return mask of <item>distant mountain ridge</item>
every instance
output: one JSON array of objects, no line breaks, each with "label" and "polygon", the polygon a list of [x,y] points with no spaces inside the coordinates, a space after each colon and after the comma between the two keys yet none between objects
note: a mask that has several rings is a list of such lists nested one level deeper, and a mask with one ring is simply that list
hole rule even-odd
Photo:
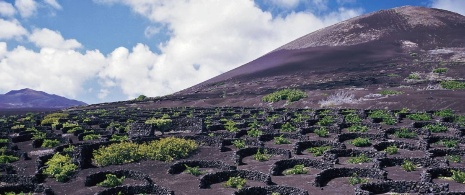
[{"label": "distant mountain ridge", "polygon": [[40,91],[36,91],[28,88],[24,88],[26,89],[13,90],[5,94],[0,94],[0,109],[13,109],[36,108],[57,108],[55,109],[67,108],[75,106],[80,106],[87,105],[86,103],[79,101],[70,99],[56,95],[47,93]]}]

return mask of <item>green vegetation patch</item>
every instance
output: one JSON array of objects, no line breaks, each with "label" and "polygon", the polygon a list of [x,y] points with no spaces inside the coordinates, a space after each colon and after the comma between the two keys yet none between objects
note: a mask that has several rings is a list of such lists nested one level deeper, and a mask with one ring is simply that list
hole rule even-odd
[{"label": "green vegetation patch", "polygon": [[236,148],[241,149],[246,147],[246,144],[244,140],[234,140],[232,143]]},{"label": "green vegetation patch", "polygon": [[77,169],[79,167],[78,166],[72,163],[72,158],[67,155],[62,155],[58,153],[55,153],[53,157],[44,164],[47,166],[45,170],[44,169],[44,173],[53,177],[57,180],[55,181],[63,182],[67,181]]},{"label": "green vegetation patch", "polygon": [[122,185],[125,179],[125,176],[123,176],[120,178],[113,174],[106,174],[106,179],[103,181],[97,184],[98,186],[107,187],[113,187],[117,186]]},{"label": "green vegetation patch", "polygon": [[329,131],[325,128],[323,127],[318,128],[320,129],[316,129],[315,128],[314,133],[320,137],[327,137],[329,135]]},{"label": "green vegetation patch", "polygon": [[227,187],[235,188],[239,189],[243,188],[246,184],[246,179],[242,178],[238,176],[239,177],[230,177],[226,183],[224,185]]},{"label": "green vegetation patch", "polygon": [[445,132],[449,129],[447,127],[440,124],[429,124],[426,126],[424,127],[433,133],[436,133]]},{"label": "green vegetation patch", "polygon": [[55,139],[45,139],[42,144],[41,147],[47,148],[51,148],[59,145],[60,143],[60,141]]},{"label": "green vegetation patch", "polygon": [[257,153],[253,155],[253,157],[256,161],[260,161],[260,162],[264,161],[268,161],[271,157],[272,156],[268,154],[266,149],[265,151],[264,149],[263,154],[260,149],[256,151],[258,152]]},{"label": "green vegetation patch", "polygon": [[6,155],[2,153],[2,155],[0,155],[0,164],[9,163],[14,162],[19,160],[19,158],[15,156],[10,155]]},{"label": "green vegetation patch", "polygon": [[396,154],[398,153],[398,149],[397,146],[393,145],[391,146],[389,146],[384,150],[386,153],[391,155]]},{"label": "green vegetation patch", "polygon": [[184,165],[186,169],[184,172],[188,173],[195,176],[199,176],[203,174],[204,173],[200,170],[198,166],[194,167],[189,167],[188,165]]},{"label": "green vegetation patch", "polygon": [[307,95],[304,91],[296,89],[283,89],[267,95],[262,98],[262,101],[265,102],[277,102],[283,100],[287,100],[288,102],[292,102],[297,101],[303,98],[305,98],[308,96]]},{"label": "green vegetation patch", "polygon": [[429,114],[425,113],[415,113],[413,114],[406,115],[408,116],[406,117],[412,120],[419,121],[426,121],[431,120],[431,116]]},{"label": "green vegetation patch", "polygon": [[440,84],[442,88],[447,89],[453,90],[458,89],[465,89],[465,82],[453,81],[442,81]]},{"label": "green vegetation patch", "polygon": [[313,154],[315,157],[323,155],[324,153],[325,152],[331,149],[331,146],[320,146],[318,147],[312,147],[307,149],[308,152]]},{"label": "green vegetation patch", "polygon": [[364,154],[362,154],[354,157],[350,157],[347,162],[353,164],[358,164],[370,162],[372,161],[372,159],[368,157]]},{"label": "green vegetation patch", "polygon": [[283,137],[283,135],[276,137],[274,137],[274,143],[279,145],[284,144],[290,144],[291,142],[287,139]]},{"label": "green vegetation patch", "polygon": [[415,171],[417,167],[414,163],[408,160],[405,160],[401,166],[404,170],[408,172]]},{"label": "green vegetation patch", "polygon": [[417,134],[415,132],[411,131],[406,128],[401,128],[401,129],[395,132],[394,131],[394,136],[395,136],[399,138],[404,138],[411,139],[417,137]]},{"label": "green vegetation patch", "polygon": [[369,182],[368,181],[368,179],[367,178],[363,178],[359,177],[355,172],[350,178],[349,176],[349,182],[351,185],[355,185],[365,183]]},{"label": "green vegetation patch", "polygon": [[371,144],[370,140],[368,138],[364,138],[358,137],[351,141],[351,144],[357,147],[363,147],[370,146]]},{"label": "green vegetation patch", "polygon": [[298,164],[300,165],[296,165],[292,168],[284,171],[283,174],[286,175],[292,175],[301,174],[305,174],[309,171],[308,170],[303,164]]},{"label": "green vegetation patch", "polygon": [[433,70],[433,73],[442,74],[446,73],[448,70],[448,68],[437,68]]}]

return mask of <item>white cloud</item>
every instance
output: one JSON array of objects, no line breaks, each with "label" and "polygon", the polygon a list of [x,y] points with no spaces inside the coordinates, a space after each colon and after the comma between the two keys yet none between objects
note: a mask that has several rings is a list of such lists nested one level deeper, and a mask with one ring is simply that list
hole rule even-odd
[{"label": "white cloud", "polygon": [[44,0],[44,2],[54,8],[59,10],[62,9],[61,5],[55,0]]},{"label": "white cloud", "polygon": [[27,34],[27,30],[16,20],[5,20],[0,18],[0,40],[3,39],[8,39],[17,38]]},{"label": "white cloud", "polygon": [[105,63],[105,57],[98,51],[87,51],[84,53],[80,53],[73,50],[60,50],[49,48],[43,48],[38,52],[28,49],[22,46],[18,46],[10,51],[6,50],[6,43],[0,43],[0,91],[8,91],[12,89],[31,88],[69,97],[73,98],[86,91],[82,87],[87,80],[95,78],[98,73],[103,67]]},{"label": "white cloud", "polygon": [[106,98],[110,92],[108,89],[101,89],[98,94],[99,95],[97,95],[100,100],[101,98],[101,100]]},{"label": "white cloud", "polygon": [[[141,94],[152,96],[165,95],[185,88],[237,67],[303,35],[341,20],[350,18],[360,14],[360,10],[342,9],[320,18],[308,12],[291,13],[287,15],[273,17],[271,13],[260,9],[252,0],[219,1],[209,0],[183,1],[162,0],[156,1],[124,0],[94,0],[100,3],[120,3],[131,7],[133,11],[148,18],[158,25],[166,25],[171,36],[167,42],[160,46],[161,54],[156,54],[150,51],[147,46],[139,44],[130,52],[125,48],[115,49],[108,57],[107,67],[101,73],[102,83],[120,85],[124,93],[131,97]],[[287,3],[292,6],[293,1],[282,1]]]},{"label": "white cloud", "polygon": [[12,4],[5,2],[0,2],[0,14],[1,16],[10,17],[15,16],[13,15],[17,12],[16,11]]},{"label": "white cloud", "polygon": [[18,10],[21,16],[22,17],[26,18],[31,16],[35,14],[37,10],[37,3],[33,0],[16,0],[15,2],[15,6]]},{"label": "white cloud", "polygon": [[465,15],[465,1],[461,0],[433,0],[432,3],[431,7],[436,8],[447,10],[458,13],[462,15]]},{"label": "white cloud", "polygon": [[149,38],[157,34],[161,31],[161,27],[153,26],[150,26],[146,27],[146,28],[144,32],[145,37]]},{"label": "white cloud", "polygon": [[29,37],[29,40],[37,46],[37,47],[42,48],[66,49],[74,49],[79,48],[82,46],[77,40],[73,39],[71,39],[65,40],[59,32],[50,30],[51,29],[44,28],[42,29],[35,29]]}]

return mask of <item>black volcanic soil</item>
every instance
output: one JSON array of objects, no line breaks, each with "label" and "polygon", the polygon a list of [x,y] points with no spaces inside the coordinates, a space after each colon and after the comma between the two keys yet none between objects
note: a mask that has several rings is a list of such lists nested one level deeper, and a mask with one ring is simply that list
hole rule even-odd
[{"label": "black volcanic soil", "polygon": [[[103,171],[131,170],[145,174],[155,184],[173,191],[177,194],[233,194],[237,189],[225,187],[224,182],[211,184],[209,188],[205,189],[198,188],[201,176],[197,177],[186,173],[168,174],[171,165],[184,160],[192,161],[197,160],[218,161],[236,167],[240,170],[258,171],[271,176],[272,185],[292,186],[306,191],[310,194],[354,194],[359,186],[349,184],[349,176],[338,176],[325,182],[322,187],[315,185],[317,176],[332,168],[367,169],[387,172],[385,179],[373,177],[368,178],[368,182],[399,181],[426,182],[433,182],[437,184],[449,183],[452,190],[465,193],[465,186],[451,181],[445,181],[435,178],[430,181],[424,181],[422,176],[431,169],[452,167],[465,169],[463,161],[459,163],[453,163],[444,158],[450,148],[438,147],[434,143],[427,144],[430,138],[439,134],[433,133],[413,139],[404,139],[393,136],[390,129],[404,127],[418,131],[425,131],[420,128],[414,128],[417,122],[407,118],[400,118],[398,123],[391,125],[372,123],[367,114],[370,110],[332,110],[278,109],[274,110],[238,107],[231,108],[226,107],[213,109],[197,108],[156,109],[152,110],[119,108],[100,110],[66,111],[71,115],[61,122],[74,123],[84,127],[89,125],[81,121],[87,118],[91,118],[98,122],[87,128],[96,132],[103,132],[110,133],[110,129],[106,130],[101,126],[110,123],[118,123],[123,126],[132,124],[132,121],[143,121],[150,117],[156,117],[167,116],[176,122],[168,134],[151,137],[156,138],[175,136],[195,138],[198,144],[202,144],[197,151],[187,158],[168,162],[148,160],[120,165],[112,165],[104,167],[85,167],[81,169],[67,182],[56,182],[54,178],[48,177],[38,183],[50,189],[56,194],[94,194],[102,191],[107,188],[96,186],[84,186],[87,176]],[[301,175],[272,175],[271,171],[279,161],[287,160],[289,156],[274,154],[268,161],[258,162],[250,155],[243,156],[242,164],[236,164],[234,154],[238,149],[231,145],[222,145],[228,150],[220,150],[220,144],[206,144],[205,139],[212,138],[219,139],[220,143],[231,138],[211,136],[210,133],[226,132],[222,126],[213,128],[212,126],[221,124],[219,119],[236,121],[237,126],[242,130],[249,131],[248,124],[256,120],[260,123],[259,129],[265,133],[261,137],[255,138],[240,134],[235,134],[236,139],[246,139],[255,143],[262,144],[267,148],[278,148],[287,150],[291,153],[290,159],[308,159],[329,163],[330,168],[307,167],[308,173]],[[342,120],[327,127],[342,134],[332,132],[328,138],[320,138],[311,132],[302,134],[301,130],[319,128],[312,120],[318,120],[321,116],[326,115],[336,118],[343,118],[348,113],[357,113],[363,120],[365,125],[375,127],[366,132],[360,132],[360,136],[375,136],[384,135],[379,138],[370,138],[372,146],[356,147],[349,142],[354,138],[341,138],[351,133],[344,132],[347,127]],[[31,160],[21,159],[11,164],[18,175],[38,177],[36,163],[41,151],[48,151],[53,153],[56,148],[32,148],[32,140],[26,140],[13,143],[6,150],[16,154],[27,153]],[[300,142],[318,141],[324,140],[334,143],[340,142],[342,145],[332,149],[342,150],[338,152],[326,151],[325,156],[338,153],[336,162],[323,156],[316,157],[305,150],[300,154],[296,154],[294,150]],[[434,115],[431,119],[422,123],[438,123],[449,126],[448,131],[439,135],[447,137],[458,137],[460,143],[453,153],[460,154],[465,161],[465,151],[463,139],[463,123]],[[259,141],[270,135],[278,136],[281,130],[278,128],[287,121],[294,126],[301,126],[294,132],[286,133],[286,137],[292,136],[291,144],[277,145],[272,141]],[[397,158],[405,160],[412,158],[424,158],[423,165],[411,172],[404,171],[400,165],[380,164],[383,158]],[[405,148],[399,149],[399,154],[387,155],[381,150],[377,151],[375,145],[389,141],[398,141],[402,143],[409,143],[417,147],[427,143],[424,148],[411,149]],[[94,141],[78,141],[77,136],[70,134],[63,134],[60,129],[55,130],[30,123],[25,123],[26,128],[34,127],[50,133],[48,137],[58,136],[73,139],[73,144],[77,147],[82,144],[99,143],[104,144],[108,138]],[[13,121],[21,121],[22,115],[17,118],[9,117],[6,123],[2,123],[2,137],[14,138],[24,130],[10,130]],[[359,164],[347,163],[348,159],[357,155],[351,151],[378,155],[377,160]],[[128,177],[124,184],[128,186],[145,185],[144,181]],[[218,173],[221,169],[210,167],[202,167],[204,175]],[[297,113],[310,116],[307,122],[293,122]],[[259,181],[247,180],[247,186],[269,186]],[[210,126],[203,123],[184,123],[183,120],[198,120],[209,121]],[[0,192],[6,186],[14,186],[19,184],[1,183]],[[132,134],[140,130],[131,128],[129,132],[124,134]],[[266,120],[273,115],[281,116],[273,120]],[[180,127],[191,132],[181,131],[174,131]],[[436,150],[445,150],[444,154],[440,154]],[[1,173],[6,177],[14,174]],[[419,193],[413,188],[410,193]],[[44,115],[36,115],[37,120]],[[391,112],[392,116],[396,118],[395,112]],[[450,122],[440,122],[448,119]],[[135,136],[134,140],[142,137]],[[428,164],[429,161],[438,163]],[[249,148],[257,145],[248,145]],[[403,192],[393,190],[390,192]],[[76,152],[72,155],[77,157]]]}]

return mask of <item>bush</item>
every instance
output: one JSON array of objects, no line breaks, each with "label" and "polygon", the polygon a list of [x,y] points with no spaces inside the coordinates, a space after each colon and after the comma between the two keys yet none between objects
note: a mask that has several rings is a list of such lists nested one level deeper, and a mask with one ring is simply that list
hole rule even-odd
[{"label": "bush", "polygon": [[0,139],[0,143],[8,143],[9,141],[9,139]]},{"label": "bush", "polygon": [[292,168],[284,171],[283,174],[286,175],[291,175],[302,174],[306,174],[308,171],[308,169],[303,166],[305,165],[301,164],[300,165],[296,165]]},{"label": "bush", "polygon": [[462,161],[462,159],[460,155],[447,155],[446,158],[447,159],[452,162],[457,163],[463,162]]},{"label": "bush", "polygon": [[417,137],[417,134],[416,133],[409,130],[405,128],[401,128],[401,129],[395,132],[394,135],[395,136],[399,138],[404,138],[411,139]]},{"label": "bush", "polygon": [[41,125],[49,125],[58,123],[59,118],[60,119],[67,118],[68,116],[68,114],[66,113],[54,113],[46,115],[42,121],[41,120]]},{"label": "bush", "polygon": [[100,139],[101,136],[98,134],[87,134],[89,135],[85,135],[83,138],[83,140],[87,141],[92,140]]},{"label": "bush", "polygon": [[312,147],[307,149],[308,152],[312,153],[315,157],[323,155],[323,153],[331,149],[331,146],[321,146],[317,147]]},{"label": "bush", "polygon": [[198,166],[194,167],[189,167],[188,165],[184,165],[186,168],[185,172],[195,176],[198,176],[203,174],[202,171],[201,172]]},{"label": "bush", "polygon": [[440,124],[427,124],[429,125],[425,126],[425,128],[434,133],[446,132],[448,129],[447,127]]},{"label": "bush", "polygon": [[326,115],[328,116],[325,116],[317,122],[317,125],[322,126],[327,126],[332,124],[333,122],[334,124],[334,120],[332,116]]},{"label": "bush", "polygon": [[287,100],[288,102],[292,102],[297,101],[303,98],[307,98],[307,94],[303,91],[295,89],[283,89],[267,95],[262,98],[262,101],[265,102],[277,102],[281,100]]},{"label": "bush", "polygon": [[368,117],[374,119],[374,118],[378,118],[382,119],[382,122],[389,125],[392,125],[396,123],[396,121],[391,114],[384,110],[377,110],[370,112],[370,113]]},{"label": "bush", "polygon": [[187,156],[198,148],[198,145],[192,140],[188,140],[180,138],[169,137],[167,138],[163,138],[159,140],[148,143],[143,144],[139,144],[128,142],[115,143],[108,146],[99,148],[93,152],[94,159],[94,163],[99,166],[104,166],[116,164],[121,164],[128,163],[141,160],[142,159],[147,159],[165,161],[170,161],[187,157]]},{"label": "bush", "polygon": [[363,126],[359,124],[355,124],[357,125],[353,125],[348,128],[348,131],[351,132],[366,132],[368,131],[368,127],[367,126]]},{"label": "bush", "polygon": [[458,143],[458,141],[456,140],[442,140],[441,142],[443,146],[444,146],[448,148],[452,148],[457,147]]},{"label": "bush", "polygon": [[120,178],[119,179],[116,175],[110,174],[106,174],[106,179],[103,181],[97,184],[98,186],[107,187],[113,187],[121,185],[125,179],[125,176],[123,176]]},{"label": "bush", "polygon": [[143,95],[139,95],[135,100],[136,101],[142,101],[147,99],[147,96]]},{"label": "bush", "polygon": [[441,110],[434,112],[433,116],[434,114],[434,116],[447,117],[454,117],[455,115],[453,110],[449,109],[443,109],[445,110]]},{"label": "bush", "polygon": [[372,159],[368,157],[363,154],[360,155],[355,157],[350,157],[348,161],[346,162],[353,164],[358,164],[370,162]]},{"label": "bush", "polygon": [[285,123],[281,126],[281,131],[286,132],[293,132],[297,129],[288,122],[287,122]]},{"label": "bush", "polygon": [[262,135],[263,133],[263,132],[257,129],[253,129],[248,131],[247,130],[247,135],[251,137],[258,137]]},{"label": "bush", "polygon": [[368,181],[368,179],[359,177],[355,172],[352,177],[349,178],[349,182],[351,185],[355,185],[365,183],[369,182]]},{"label": "bush", "polygon": [[384,90],[380,92],[380,94],[385,95],[394,95],[403,94],[403,92],[394,90]]},{"label": "bush", "polygon": [[274,137],[274,143],[279,145],[282,144],[290,144],[291,142],[287,139],[283,137],[283,135],[276,137]]},{"label": "bush", "polygon": [[454,170],[451,170],[452,174],[452,179],[458,183],[463,183],[461,184],[465,183],[465,172],[464,172],[457,170],[458,171]]},{"label": "bush", "polygon": [[413,162],[406,160],[405,160],[401,166],[404,170],[408,172],[414,171],[416,170],[416,166],[417,165],[413,164]]},{"label": "bush", "polygon": [[448,68],[437,68],[433,70],[433,73],[442,74],[447,72],[448,70]]},{"label": "bush", "polygon": [[235,140],[232,142],[235,147],[239,149],[245,148],[246,146],[245,141],[243,140]]},{"label": "bush", "polygon": [[53,177],[58,181],[60,182],[64,182],[68,180],[71,176],[77,169],[77,165],[76,165],[72,163],[72,159],[67,155],[62,155],[58,153],[55,153],[53,157],[48,161],[44,164],[47,166],[45,170],[44,169],[44,173]]},{"label": "bush", "polygon": [[63,152],[67,153],[71,153],[74,152],[75,148],[75,146],[71,145],[67,146],[69,147],[63,148]]},{"label": "bush", "polygon": [[267,150],[264,150],[262,154],[261,149],[258,149],[256,154],[253,155],[253,158],[258,161],[268,161],[271,157],[271,155],[267,154]]},{"label": "bush", "polygon": [[45,132],[35,131],[33,134],[32,140],[33,138],[33,140],[44,139],[46,138],[46,134]]},{"label": "bush", "polygon": [[239,177],[230,177],[226,183],[225,184],[226,187],[230,187],[239,189],[243,188],[246,184],[246,179]]},{"label": "bush", "polygon": [[442,81],[440,84],[442,88],[447,89],[453,90],[458,89],[465,89],[465,84],[464,82],[454,81]]},{"label": "bush", "polygon": [[230,120],[226,122],[225,126],[224,126],[227,131],[232,132],[237,132],[240,130],[236,127],[236,123],[234,121]]},{"label": "bush", "polygon": [[111,136],[110,142],[111,141],[129,141],[129,137],[126,135],[120,135],[122,136],[114,134]]},{"label": "bush", "polygon": [[60,141],[58,140],[45,139],[42,144],[41,147],[47,148],[51,148],[59,145],[60,143]]},{"label": "bush", "polygon": [[362,120],[358,115],[354,113],[351,113],[345,116],[345,121],[346,123],[357,124],[362,122]]},{"label": "bush", "polygon": [[5,155],[3,152],[1,156],[0,154],[0,164],[9,163],[14,162],[19,160],[19,158],[11,155]]},{"label": "bush", "polygon": [[314,130],[314,133],[320,137],[327,137],[329,135],[329,131],[327,130],[325,129],[327,128],[321,127],[318,129]]},{"label": "bush", "polygon": [[358,137],[351,141],[351,144],[357,147],[363,147],[370,146],[371,144],[369,139],[368,138],[364,138]]},{"label": "bush", "polygon": [[170,119],[162,118],[160,119],[152,118],[145,121],[145,124],[148,124],[157,127],[157,129],[163,133],[167,131],[171,127],[172,123],[172,120]]},{"label": "bush", "polygon": [[416,114],[411,114],[407,115],[407,119],[408,118],[412,120],[419,121],[426,121],[431,120],[431,118],[429,114],[425,113],[414,113]]},{"label": "bush", "polygon": [[389,154],[391,155],[396,154],[398,153],[398,149],[397,146],[393,145],[392,146],[388,146],[384,151]]}]

